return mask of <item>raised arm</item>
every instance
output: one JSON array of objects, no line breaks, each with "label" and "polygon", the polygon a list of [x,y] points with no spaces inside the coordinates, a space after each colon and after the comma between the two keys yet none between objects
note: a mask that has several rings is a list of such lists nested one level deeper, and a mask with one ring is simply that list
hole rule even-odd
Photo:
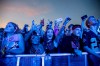
[{"label": "raised arm", "polygon": [[87,15],[85,15],[81,17],[82,21],[81,26],[82,31],[81,38],[82,38],[84,28],[85,29],[86,29],[84,24],[87,17]]},{"label": "raised arm", "polygon": [[26,34],[25,38],[25,42],[28,40],[32,33],[32,32],[36,30],[36,24],[35,26],[34,21],[33,19],[32,24],[30,31]]},{"label": "raised arm", "polygon": [[72,20],[68,17],[67,17],[64,22],[63,25],[60,30],[54,41],[54,46],[57,47],[59,42],[59,40],[61,37],[62,32],[64,31],[65,27],[70,20]]}]

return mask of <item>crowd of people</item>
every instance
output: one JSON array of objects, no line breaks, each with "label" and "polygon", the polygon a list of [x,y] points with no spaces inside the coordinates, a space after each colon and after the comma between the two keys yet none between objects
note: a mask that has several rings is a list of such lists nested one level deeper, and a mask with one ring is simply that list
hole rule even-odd
[{"label": "crowd of people", "polygon": [[[95,18],[94,16],[89,16],[88,19],[86,15],[81,17],[82,21],[81,25],[79,24],[72,24],[68,25],[68,29],[66,29],[66,25],[70,22],[71,18],[67,17],[66,18],[64,21],[62,27],[61,25],[61,29],[59,25],[61,24],[62,20],[61,18],[55,20],[54,24],[54,28],[52,24],[54,22],[50,21],[49,22],[46,26],[46,30],[44,32],[43,28],[44,24],[44,19],[42,20],[41,21],[39,25],[36,25],[36,23],[33,19],[32,24],[30,30],[28,30],[28,26],[26,23],[23,28],[24,29],[19,29],[18,25],[13,22],[8,22],[8,23],[5,28],[0,28],[0,51],[1,57],[4,57],[6,55],[26,54],[45,54],[49,55],[51,53],[72,53],[76,55],[77,56],[82,56],[82,52],[86,52],[88,53],[88,57],[89,65],[98,66],[100,65],[100,55],[95,53],[100,51],[100,20]],[[49,58],[50,60],[50,57]]]}]

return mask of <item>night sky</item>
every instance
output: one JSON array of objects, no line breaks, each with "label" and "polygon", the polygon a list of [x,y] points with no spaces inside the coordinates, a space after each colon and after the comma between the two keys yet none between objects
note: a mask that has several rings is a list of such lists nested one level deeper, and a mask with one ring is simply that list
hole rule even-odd
[{"label": "night sky", "polygon": [[25,24],[29,24],[30,27],[31,25],[31,23],[33,19],[35,20],[36,24],[39,24],[40,21],[43,17],[45,21],[45,25],[47,24],[48,20],[48,19],[53,21],[54,23],[55,19],[59,18],[63,18],[63,21],[67,16],[71,17],[72,20],[70,22],[67,26],[71,23],[76,24],[80,24],[81,22],[81,18],[79,18],[83,15],[87,14],[88,16],[92,15],[96,17],[97,19],[100,18],[100,0],[0,0],[0,29],[1,27],[5,27],[5,26],[8,22],[12,21],[18,24],[21,29],[24,25]]}]

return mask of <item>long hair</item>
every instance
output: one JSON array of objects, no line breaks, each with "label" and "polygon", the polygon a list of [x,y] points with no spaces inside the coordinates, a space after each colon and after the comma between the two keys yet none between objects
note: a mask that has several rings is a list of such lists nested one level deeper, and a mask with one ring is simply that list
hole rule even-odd
[{"label": "long hair", "polygon": [[[16,34],[20,33],[20,30],[17,24],[13,22],[8,22],[9,25],[10,23],[14,26],[15,32],[14,30],[14,34]],[[6,32],[4,30],[4,37],[6,37]]]},{"label": "long hair", "polygon": [[47,29],[45,33],[43,38],[44,42],[44,44],[47,44],[48,43],[47,32],[49,29],[51,29],[53,32],[53,36],[51,40],[51,42],[53,42],[55,38],[55,34],[52,28],[50,28],[48,29]]}]

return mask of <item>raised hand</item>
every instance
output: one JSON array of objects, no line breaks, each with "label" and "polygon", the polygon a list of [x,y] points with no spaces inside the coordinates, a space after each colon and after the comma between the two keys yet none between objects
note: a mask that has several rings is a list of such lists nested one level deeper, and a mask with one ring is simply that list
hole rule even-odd
[{"label": "raised hand", "polygon": [[60,30],[58,34],[55,39],[54,44],[55,47],[58,47],[59,41],[62,36],[64,30],[66,25],[71,19],[72,18],[67,17],[64,22],[63,25]]},{"label": "raised hand", "polygon": [[44,26],[44,20],[43,18],[40,22],[40,25]]},{"label": "raised hand", "polygon": [[33,19],[32,24],[33,26],[35,22],[35,21]]},{"label": "raised hand", "polygon": [[35,21],[33,19],[32,23],[31,30],[34,31],[37,29],[37,25],[34,24]]},{"label": "raised hand", "polygon": [[67,26],[65,25],[72,19],[68,17],[67,17],[64,22],[63,25],[63,26]]},{"label": "raised hand", "polygon": [[82,21],[85,21],[87,17],[87,15],[85,15],[81,17]]}]

